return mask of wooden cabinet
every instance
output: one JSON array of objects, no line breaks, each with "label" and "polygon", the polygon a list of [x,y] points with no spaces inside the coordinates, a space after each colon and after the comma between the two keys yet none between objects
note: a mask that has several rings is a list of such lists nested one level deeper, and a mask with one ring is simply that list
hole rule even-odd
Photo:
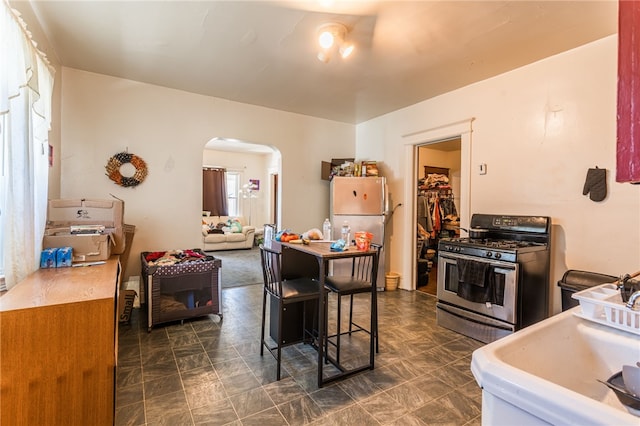
[{"label": "wooden cabinet", "polygon": [[617,158],[616,181],[621,182],[627,182],[640,183],[640,124],[640,72],[640,52],[637,42],[640,37],[640,1],[619,1],[618,64],[618,100],[617,123]]},{"label": "wooden cabinet", "polygon": [[120,277],[118,256],[113,256],[103,265],[75,268],[44,269],[36,271],[0,298],[0,422],[3,426],[16,425],[112,425],[114,418],[114,392],[117,351],[117,295]]}]

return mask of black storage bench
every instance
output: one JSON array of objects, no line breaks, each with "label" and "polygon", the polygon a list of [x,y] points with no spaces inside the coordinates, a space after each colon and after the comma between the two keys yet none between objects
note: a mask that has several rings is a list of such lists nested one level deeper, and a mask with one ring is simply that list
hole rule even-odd
[{"label": "black storage bench", "polygon": [[150,265],[147,261],[147,256],[150,252],[141,252],[141,273],[147,296],[148,322],[148,331],[158,324],[193,318],[210,314],[215,314],[222,318],[220,274],[221,260],[205,254],[199,249],[192,250],[206,257],[202,259],[166,265]]}]

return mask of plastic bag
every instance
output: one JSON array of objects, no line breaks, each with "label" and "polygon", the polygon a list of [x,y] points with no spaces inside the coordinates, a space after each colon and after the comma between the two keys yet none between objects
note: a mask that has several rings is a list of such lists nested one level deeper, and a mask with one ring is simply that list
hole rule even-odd
[{"label": "plastic bag", "polygon": [[323,235],[321,230],[317,228],[313,228],[303,233],[302,237],[303,239],[316,240],[321,240],[323,239]]},{"label": "plastic bag", "polygon": [[346,244],[345,240],[339,239],[332,243],[330,247],[330,251],[336,251],[340,252],[345,250]]}]

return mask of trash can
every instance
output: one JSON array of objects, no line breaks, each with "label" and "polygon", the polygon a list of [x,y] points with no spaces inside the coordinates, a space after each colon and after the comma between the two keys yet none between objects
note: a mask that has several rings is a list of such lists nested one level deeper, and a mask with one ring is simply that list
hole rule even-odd
[{"label": "trash can", "polygon": [[385,291],[395,291],[397,288],[399,283],[400,275],[400,274],[394,272],[390,272],[386,274]]},{"label": "trash can", "polygon": [[572,298],[572,294],[595,286],[616,281],[619,277],[603,274],[578,270],[567,270],[560,281],[556,284],[561,288],[562,304],[562,312],[579,305],[579,301]]},{"label": "trash can", "polygon": [[432,264],[432,262],[426,259],[417,259],[416,289],[429,284],[429,275]]}]

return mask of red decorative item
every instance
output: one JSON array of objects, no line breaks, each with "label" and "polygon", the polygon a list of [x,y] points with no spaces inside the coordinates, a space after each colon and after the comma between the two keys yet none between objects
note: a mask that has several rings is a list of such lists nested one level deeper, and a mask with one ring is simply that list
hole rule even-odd
[{"label": "red decorative item", "polygon": [[640,40],[640,1],[619,0],[618,60],[618,95],[617,118],[617,159],[616,182],[625,182],[640,183],[640,51],[636,41]]}]

